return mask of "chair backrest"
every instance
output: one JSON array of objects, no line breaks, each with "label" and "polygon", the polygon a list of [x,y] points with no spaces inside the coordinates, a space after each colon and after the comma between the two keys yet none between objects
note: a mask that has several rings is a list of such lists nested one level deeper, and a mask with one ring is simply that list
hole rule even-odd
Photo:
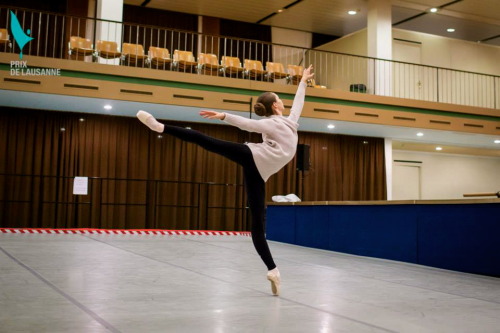
[{"label": "chair backrest", "polygon": [[92,49],[92,44],[90,40],[91,39],[88,39],[76,36],[71,36],[70,39],[70,48],[73,49],[77,48],[84,49]]},{"label": "chair backrest", "polygon": [[142,55],[140,56],[144,55],[144,50],[143,46],[139,44],[123,43],[122,48],[122,52],[123,54]]},{"label": "chair backrest", "polygon": [[6,29],[0,29],[0,40],[7,40],[11,39],[9,37],[8,30]]},{"label": "chair backrest", "polygon": [[185,61],[194,62],[195,60],[193,53],[191,51],[187,51],[175,50],[174,53],[173,60],[176,61]]},{"label": "chair backrest", "polygon": [[262,61],[245,59],[244,62],[244,68],[248,70],[252,69],[255,70],[263,71],[264,70],[261,62]]},{"label": "chair backrest", "polygon": [[289,65],[291,64],[287,65],[288,71],[289,74],[293,76],[302,76],[303,72],[303,66],[293,65]]},{"label": "chair backrest", "polygon": [[198,56],[198,64],[202,65],[204,64],[208,64],[217,66],[218,64],[218,59],[216,55],[214,54],[210,54],[200,53]]},{"label": "chair backrest", "polygon": [[97,51],[117,52],[118,52],[117,42],[110,41],[98,40],[97,43],[96,47]]},{"label": "chair backrest", "polygon": [[285,73],[284,67],[282,63],[280,63],[266,62],[266,70],[271,73],[275,72],[284,73]]},{"label": "chair backrest", "polygon": [[232,67],[241,68],[241,63],[238,57],[231,57],[223,56],[221,60],[221,65],[225,67]]},{"label": "chair backrest", "polygon": [[151,46],[150,45],[148,53],[151,58],[155,58],[170,59],[170,54],[168,49],[167,48],[163,48]]}]

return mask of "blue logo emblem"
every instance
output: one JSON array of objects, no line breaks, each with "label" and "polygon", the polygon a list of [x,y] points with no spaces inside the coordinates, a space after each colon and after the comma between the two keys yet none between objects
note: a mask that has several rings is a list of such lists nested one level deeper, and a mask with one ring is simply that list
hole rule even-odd
[{"label": "blue logo emblem", "polygon": [[20,54],[20,59],[22,59],[23,53],[22,55],[22,50],[27,43],[34,39],[33,37],[27,36],[31,33],[29,28],[27,31],[27,34],[24,32],[15,14],[11,11],[10,10],[11,16],[11,24],[10,28],[15,40],[21,51]]}]

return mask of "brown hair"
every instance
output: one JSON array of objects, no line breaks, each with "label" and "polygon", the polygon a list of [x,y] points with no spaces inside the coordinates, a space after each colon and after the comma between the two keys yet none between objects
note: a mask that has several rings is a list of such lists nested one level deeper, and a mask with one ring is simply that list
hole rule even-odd
[{"label": "brown hair", "polygon": [[274,114],[272,106],[276,101],[276,97],[274,93],[270,92],[265,92],[259,96],[255,105],[254,104],[254,109],[255,113],[259,116],[264,116],[268,117]]}]

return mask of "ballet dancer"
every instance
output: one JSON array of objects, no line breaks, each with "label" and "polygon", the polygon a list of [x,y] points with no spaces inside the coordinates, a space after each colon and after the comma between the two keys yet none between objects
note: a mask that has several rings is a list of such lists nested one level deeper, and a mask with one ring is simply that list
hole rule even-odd
[{"label": "ballet dancer", "polygon": [[296,152],[298,140],[298,121],[303,108],[307,83],[313,76],[312,65],[305,69],[297,90],[289,117],[283,117],[284,106],[282,101],[275,93],[267,92],[260,95],[254,107],[255,114],[265,118],[258,120],[254,120],[231,114],[207,110],[200,111],[200,116],[209,119],[218,119],[243,130],[262,134],[263,142],[259,143],[234,143],[213,138],[194,130],[160,123],[150,114],[142,110],[137,113],[138,119],[152,130],[161,133],[166,133],[185,141],[197,144],[207,150],[221,155],[243,166],[245,187],[251,214],[251,233],[254,246],[268,269],[267,278],[271,283],[272,294],[278,296],[280,292],[280,274],[269,249],[265,236],[265,220],[266,216],[265,195],[265,183],[271,175],[276,173],[292,160]]}]

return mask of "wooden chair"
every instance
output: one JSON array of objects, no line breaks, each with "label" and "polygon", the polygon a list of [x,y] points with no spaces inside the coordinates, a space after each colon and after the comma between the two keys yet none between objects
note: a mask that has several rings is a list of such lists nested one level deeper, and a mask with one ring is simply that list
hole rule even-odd
[{"label": "wooden chair", "polygon": [[0,29],[0,51],[6,51],[7,49],[7,45],[10,49],[12,47],[12,43],[11,43],[9,34],[7,29]]},{"label": "wooden chair", "polygon": [[144,49],[142,45],[138,44],[123,43],[122,48],[122,64],[129,66],[140,67],[144,67],[144,64],[147,58],[145,54]]},{"label": "wooden chair", "polygon": [[221,60],[221,64],[224,76],[229,77],[242,77],[243,75],[244,69],[241,65],[239,58],[235,57],[231,57],[223,56]]},{"label": "wooden chair", "polygon": [[218,64],[218,59],[216,55],[214,54],[210,54],[200,53],[198,56],[198,69],[199,73],[207,75],[217,76],[222,74],[221,72],[222,66]]},{"label": "wooden chair", "polygon": [[287,66],[289,77],[289,82],[290,82],[295,85],[297,85],[299,84],[302,77],[303,70],[304,70],[303,66],[293,65],[288,64]]},{"label": "wooden chair", "polygon": [[92,44],[90,39],[88,39],[76,36],[71,36],[68,44],[68,48],[69,58],[75,60],[84,61],[86,56],[91,56],[94,52]]},{"label": "wooden chair", "polygon": [[116,42],[110,41],[99,40],[97,41],[96,50],[96,56],[106,59],[113,59],[120,58],[122,54],[119,51]]},{"label": "wooden chair", "polygon": [[263,66],[261,61],[245,59],[244,62],[245,75],[251,79],[259,80],[263,80],[264,76],[267,75],[267,71],[264,70]]},{"label": "wooden chair", "polygon": [[273,79],[271,80],[278,79],[287,79],[288,75],[285,71],[284,67],[282,63],[266,62],[266,69],[268,73],[268,78]]},{"label": "wooden chair", "polygon": [[150,65],[153,68],[160,69],[170,69],[171,67],[172,60],[170,57],[169,49],[150,46],[149,51],[148,49],[148,54]]},{"label": "wooden chair", "polygon": [[316,83],[315,79],[312,79],[308,80],[307,86],[310,87],[315,88],[326,89],[326,86],[316,84]]},{"label": "wooden chair", "polygon": [[193,53],[191,51],[187,51],[175,50],[174,53],[173,58],[173,62],[174,68],[178,71],[190,73],[194,73],[196,69],[197,65],[197,61],[196,63],[195,60]]}]

